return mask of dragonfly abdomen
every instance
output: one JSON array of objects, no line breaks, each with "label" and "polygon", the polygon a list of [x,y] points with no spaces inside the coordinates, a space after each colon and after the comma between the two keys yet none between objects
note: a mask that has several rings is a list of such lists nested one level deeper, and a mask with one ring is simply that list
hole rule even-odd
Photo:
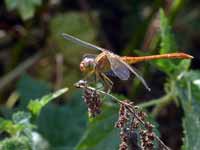
[{"label": "dragonfly abdomen", "polygon": [[161,54],[157,55],[145,56],[134,57],[124,56],[122,58],[126,63],[130,64],[134,64],[140,62],[146,61],[148,60],[163,59],[192,59],[193,57],[193,56],[183,53],[170,53],[166,54]]}]

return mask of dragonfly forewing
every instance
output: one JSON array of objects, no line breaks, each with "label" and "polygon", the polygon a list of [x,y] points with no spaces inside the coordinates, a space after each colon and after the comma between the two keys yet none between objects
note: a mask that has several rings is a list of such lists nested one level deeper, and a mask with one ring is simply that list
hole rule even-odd
[{"label": "dragonfly forewing", "polygon": [[87,48],[95,50],[98,50],[104,52],[102,51],[106,51],[107,50],[102,48],[89,43],[81,40],[75,37],[65,33],[62,33],[62,36],[66,39],[74,43],[84,47]]}]

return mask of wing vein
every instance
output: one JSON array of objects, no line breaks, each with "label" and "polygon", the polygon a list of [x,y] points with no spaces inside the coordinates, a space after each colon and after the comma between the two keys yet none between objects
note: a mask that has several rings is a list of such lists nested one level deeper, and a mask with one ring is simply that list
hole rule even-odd
[{"label": "wing vein", "polygon": [[79,45],[84,47],[87,48],[93,49],[96,50],[104,51],[106,50],[102,48],[89,43],[81,40],[68,34],[64,33],[62,33],[62,36],[66,39],[76,44],[80,44]]}]

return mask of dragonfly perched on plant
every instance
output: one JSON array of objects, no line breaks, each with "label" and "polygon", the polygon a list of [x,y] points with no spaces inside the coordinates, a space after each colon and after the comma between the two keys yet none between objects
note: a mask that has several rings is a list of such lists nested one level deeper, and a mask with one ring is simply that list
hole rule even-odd
[{"label": "dragonfly perched on plant", "polygon": [[162,54],[147,56],[140,56],[136,57],[128,56],[120,56],[116,54],[115,54],[109,50],[100,47],[81,40],[71,35],[64,33],[62,33],[63,37],[68,40],[79,45],[87,48],[96,50],[101,51],[101,53],[94,57],[89,56],[91,55],[86,55],[80,64],[80,70],[89,74],[89,75],[93,74],[97,75],[95,76],[100,79],[111,89],[113,84],[111,80],[107,77],[106,73],[110,71],[112,71],[113,72],[115,76],[122,80],[128,80],[130,76],[131,73],[135,75],[143,84],[150,92],[150,89],[145,81],[142,76],[139,75],[130,65],[140,62],[149,60],[162,59],[191,59],[194,57],[185,53],[174,53]]}]

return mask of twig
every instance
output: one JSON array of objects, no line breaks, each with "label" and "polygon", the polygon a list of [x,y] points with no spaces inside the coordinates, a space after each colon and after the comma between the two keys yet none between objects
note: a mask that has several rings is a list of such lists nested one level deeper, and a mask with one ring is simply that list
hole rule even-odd
[{"label": "twig", "polygon": [[170,92],[165,95],[157,99],[154,99],[147,102],[142,103],[138,105],[139,107],[144,108],[157,105],[162,105],[163,103],[167,103],[165,102],[172,98],[173,94],[174,93]]},{"label": "twig", "polygon": [[42,54],[40,53],[38,53],[36,54],[30,58],[29,58],[22,63],[13,70],[0,79],[0,91],[7,85],[12,82],[15,78],[19,76],[26,70],[30,67],[37,61],[41,58]]},{"label": "twig", "polygon": [[[142,120],[140,118],[135,111],[135,108],[130,104],[126,102],[120,100],[116,97],[110,94],[98,89],[96,89],[92,87],[85,85],[75,84],[76,87],[84,89],[86,88],[92,90],[96,91],[102,94],[106,95],[110,97],[117,102],[121,104],[122,104],[127,107],[127,108],[136,118],[143,126],[145,126],[145,122]],[[162,140],[155,134],[154,135],[155,139],[157,140],[159,144],[163,147],[164,150],[172,150],[167,146],[166,146]]]},{"label": "twig", "polygon": [[60,54],[56,54],[55,59],[56,57],[56,71],[55,69],[56,73],[56,76],[55,89],[59,89],[61,87],[63,80],[63,68],[64,60],[63,55],[59,53]]},{"label": "twig", "polygon": [[157,116],[161,111],[162,110],[172,102],[176,97],[176,91],[175,82],[172,80],[171,80],[168,88],[166,85],[165,90],[167,94],[161,98],[162,101],[159,105],[158,103],[154,109],[153,108],[152,114],[153,116]]},{"label": "twig", "polygon": [[9,97],[7,100],[6,104],[5,105],[6,107],[12,109],[10,108],[14,108],[13,107],[17,101],[19,97],[19,93],[16,91],[14,91]]},{"label": "twig", "polygon": [[[145,126],[145,122],[142,120],[140,118],[135,111],[135,110],[132,106],[130,107],[129,103],[127,106],[129,107],[127,107],[132,114],[136,117],[139,122],[140,120],[140,123],[144,126]],[[166,150],[171,150],[169,147],[165,145],[159,137],[155,134],[154,135],[154,136],[161,146]]]}]

